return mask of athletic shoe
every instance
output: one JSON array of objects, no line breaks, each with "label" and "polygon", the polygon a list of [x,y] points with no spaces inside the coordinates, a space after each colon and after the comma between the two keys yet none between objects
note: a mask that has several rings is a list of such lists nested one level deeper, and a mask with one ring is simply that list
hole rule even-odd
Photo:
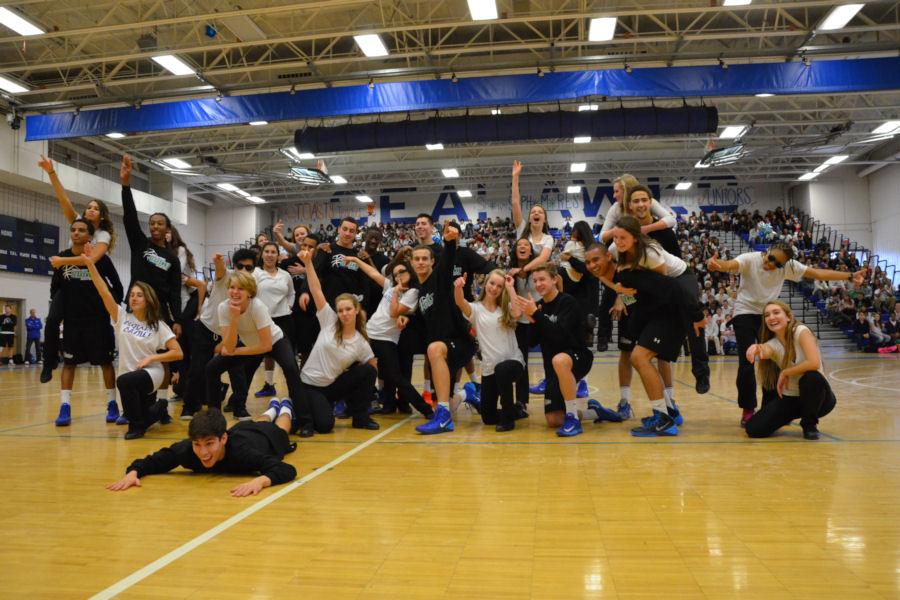
[{"label": "athletic shoe", "polygon": [[546,388],[546,379],[541,379],[538,383],[533,386],[529,387],[529,393],[537,395],[544,395]]},{"label": "athletic shoe", "polygon": [[276,391],[275,386],[267,383],[266,382],[261,389],[255,393],[255,397],[267,397],[276,395]]},{"label": "athletic shoe", "polygon": [[[280,413],[285,407],[289,409],[292,415],[294,414],[294,410],[292,402],[290,398],[284,398],[279,402],[278,413]],[[270,402],[270,407],[272,406]]]},{"label": "athletic shoe", "polygon": [[162,399],[157,401],[157,407],[159,419],[159,423],[162,425],[166,425],[171,423],[172,419],[168,412],[168,401]]},{"label": "athletic shoe", "polygon": [[128,431],[124,436],[124,440],[131,440],[141,438],[145,436],[145,431]]},{"label": "athletic shoe", "polygon": [[377,430],[381,427],[377,422],[367,416],[365,421],[359,420],[361,421],[354,420],[351,426],[356,429]]},{"label": "athletic shoe", "polygon": [[673,407],[667,407],[667,411],[669,415],[677,426],[681,426],[684,424],[684,420],[683,416],[677,406],[673,400]]},{"label": "athletic shoe", "polygon": [[710,382],[708,376],[704,376],[697,379],[695,385],[695,391],[699,394],[706,394],[710,389]]},{"label": "athletic shoe", "polygon": [[271,409],[275,409],[275,418],[273,418],[273,422],[277,418],[280,412],[282,404],[281,400],[278,398],[274,398],[270,400],[267,409],[267,411]]},{"label": "athletic shoe", "polygon": [[812,441],[820,439],[820,435],[818,430],[816,426],[803,426],[803,438]]},{"label": "athletic shoe", "polygon": [[620,416],[622,420],[628,420],[633,418],[633,413],[632,408],[629,402],[624,400],[620,400],[617,407],[617,411]]},{"label": "athletic shoe", "polygon": [[678,435],[678,430],[672,418],[668,414],[654,410],[654,414],[650,417],[642,420],[642,426],[631,429],[631,435],[635,437],[651,437],[674,436]]},{"label": "athletic shoe", "polygon": [[610,409],[603,407],[596,399],[590,399],[587,404],[587,410],[594,411],[597,416],[594,421],[596,424],[604,421],[615,422],[620,422],[623,420],[620,414]]},{"label": "athletic shoe", "polygon": [[754,416],[755,412],[753,409],[743,409],[740,424],[741,427],[746,427],[747,422]]},{"label": "athletic shoe", "polygon": [[116,425],[128,425],[129,421],[127,417],[123,414],[122,413],[116,421]]},{"label": "athletic shoe", "polygon": [[604,341],[599,341],[597,347],[598,352],[604,352],[608,350],[608,342]]},{"label": "athletic shoe", "polygon": [[517,420],[525,418],[528,418],[529,414],[527,411],[527,406],[520,402],[517,402],[514,407],[515,413],[514,419]]},{"label": "athletic shoe", "polygon": [[43,364],[40,376],[40,383],[48,383],[52,378],[54,368],[52,364],[48,361]]},{"label": "athletic shoe", "polygon": [[251,416],[247,410],[245,406],[235,406],[233,412],[233,417],[239,421],[246,421],[251,419]]},{"label": "athletic shoe", "polygon": [[589,391],[588,386],[586,381],[582,379],[578,382],[577,386],[576,397],[579,398],[587,398],[589,395]]},{"label": "athletic shoe", "polygon": [[345,419],[350,417],[347,411],[347,407],[346,402],[342,400],[338,400],[335,404],[334,409],[334,414],[335,418],[341,419]]},{"label": "athletic shoe", "polygon": [[66,403],[62,403],[60,406],[59,414],[55,421],[55,426],[69,426],[71,423],[71,408],[70,404]]},{"label": "athletic shoe", "polygon": [[474,383],[468,382],[463,387],[465,404],[476,412],[480,414],[480,395]]},{"label": "athletic shoe", "polygon": [[511,431],[515,429],[515,421],[500,423],[495,426],[495,432],[506,432]]},{"label": "athletic shoe", "polygon": [[190,407],[183,406],[180,416],[180,420],[185,421],[190,421],[193,417],[195,413]]},{"label": "athletic shoe", "polygon": [[115,400],[110,400],[112,401],[108,401],[107,408],[106,419],[106,423],[115,423],[120,415],[117,404]]},{"label": "athletic shoe", "polygon": [[222,408],[222,412],[225,413],[229,413],[233,411],[234,407],[229,399]]},{"label": "athletic shoe", "polygon": [[427,435],[437,434],[441,433],[454,431],[454,424],[449,409],[444,406],[439,405],[436,410],[431,420],[424,424],[416,427],[416,431],[422,434]]},{"label": "athletic shoe", "polygon": [[567,413],[563,424],[556,431],[557,436],[562,437],[572,437],[583,433],[583,431],[580,420],[574,415],[570,413]]}]

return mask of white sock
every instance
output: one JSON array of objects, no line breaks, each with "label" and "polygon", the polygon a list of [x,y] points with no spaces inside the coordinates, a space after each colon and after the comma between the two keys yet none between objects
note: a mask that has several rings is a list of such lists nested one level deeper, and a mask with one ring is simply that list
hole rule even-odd
[{"label": "white sock", "polygon": [[462,387],[459,382],[455,382],[453,385],[453,389],[452,393],[453,395],[457,395],[464,398],[464,394],[462,392]]},{"label": "white sock", "polygon": [[376,387],[379,391],[383,390],[384,386],[384,381],[381,379],[377,379],[376,382]]},{"label": "white sock", "polygon": [[446,402],[438,402],[438,405],[443,407],[449,411],[450,409],[450,405],[449,400]]},{"label": "white sock", "polygon": [[116,400],[116,390],[114,389],[108,389],[106,390],[107,394],[108,402],[115,402]]},{"label": "white sock", "polygon": [[163,400],[168,401],[168,388],[164,389],[161,389],[157,390],[157,400]]},{"label": "white sock", "polygon": [[72,392],[72,390],[61,390],[60,392],[61,404],[66,404],[66,405],[70,404],[70,400]]},{"label": "white sock", "polygon": [[292,418],[293,414],[292,410],[290,406],[286,404],[282,404],[281,407],[280,411],[279,416],[284,415],[286,414]]},{"label": "white sock", "polygon": [[664,387],[664,397],[667,407],[671,408],[675,408],[674,401],[674,387]]},{"label": "white sock", "polygon": [[267,385],[273,386],[274,384],[274,370],[266,370],[265,373],[265,381]]},{"label": "white sock", "polygon": [[666,406],[666,402],[664,398],[663,399],[653,400],[650,401],[651,407],[655,410],[665,414],[667,414]]},{"label": "white sock", "polygon": [[578,418],[577,400],[569,400],[565,401],[566,411],[567,414],[571,414],[577,418]]},{"label": "white sock", "polygon": [[620,403],[630,403],[630,394],[631,390],[630,386],[620,386]]},{"label": "white sock", "polygon": [[425,392],[431,392],[432,390],[431,380],[429,379],[425,379],[423,383],[423,387]]},{"label": "white sock", "polygon": [[274,407],[269,407],[262,415],[268,417],[272,422],[276,419],[278,415],[278,409]]}]

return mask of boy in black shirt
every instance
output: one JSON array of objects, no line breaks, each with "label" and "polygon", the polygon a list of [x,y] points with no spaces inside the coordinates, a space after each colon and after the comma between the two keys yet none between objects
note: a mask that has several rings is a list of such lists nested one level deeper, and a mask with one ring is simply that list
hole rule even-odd
[{"label": "boy in black shirt", "polygon": [[[320,244],[320,249],[315,258],[314,267],[320,279],[325,296],[329,304],[333,306],[335,298],[344,292],[354,295],[365,306],[365,298],[368,287],[368,278],[361,272],[356,264],[344,262],[344,256],[358,256],[357,251],[353,247],[358,230],[357,222],[349,217],[344,217],[340,223],[335,243]],[[300,307],[306,310],[310,297],[308,293],[303,293],[300,299]]]},{"label": "boy in black shirt", "polygon": [[4,307],[4,312],[0,319],[0,359],[6,363],[11,364],[15,348],[15,330],[17,323],[17,317],[13,314],[11,305],[7,304]]},{"label": "boy in black shirt", "polygon": [[127,468],[125,477],[107,486],[109,491],[122,491],[134,486],[141,486],[140,478],[152,474],[166,473],[179,466],[189,469],[197,473],[261,474],[252,480],[231,489],[231,496],[240,497],[257,494],[266,487],[288,482],[296,478],[296,468],[282,460],[285,455],[295,450],[296,445],[289,442],[288,434],[291,424],[291,413],[289,401],[284,400],[274,422],[266,421],[250,421],[240,422],[226,432],[226,419],[216,408],[202,411],[193,417],[189,426],[189,438],[135,461]]}]

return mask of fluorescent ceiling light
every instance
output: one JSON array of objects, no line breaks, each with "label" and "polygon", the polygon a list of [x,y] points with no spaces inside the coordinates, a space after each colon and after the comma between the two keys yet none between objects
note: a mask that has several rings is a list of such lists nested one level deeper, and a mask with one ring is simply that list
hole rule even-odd
[{"label": "fluorescent ceiling light", "polygon": [[467,0],[470,13],[473,20],[492,20],[498,18],[498,14],[495,0]]},{"label": "fluorescent ceiling light", "polygon": [[172,167],[180,169],[188,169],[193,168],[191,164],[179,158],[163,158],[162,162]]},{"label": "fluorescent ceiling light", "polygon": [[742,6],[751,4],[752,0],[724,0],[723,6]]},{"label": "fluorescent ceiling light", "polygon": [[884,123],[872,131],[873,134],[889,134],[894,133],[900,131],[900,120],[895,121],[888,121]]},{"label": "fluorescent ceiling light", "polygon": [[27,92],[28,88],[14,80],[6,77],[0,74],[0,90],[2,90],[13,94]]},{"label": "fluorescent ceiling light", "polygon": [[719,136],[720,139],[733,139],[741,137],[747,130],[749,126],[743,125],[738,125],[734,126],[728,126],[723,129]]},{"label": "fluorescent ceiling light", "polygon": [[593,42],[608,41],[614,37],[617,20],[615,17],[602,17],[590,19],[588,40]]},{"label": "fluorescent ceiling light", "polygon": [[813,179],[818,176],[819,173],[813,172],[809,172],[802,175],[798,178],[801,181],[807,181]]},{"label": "fluorescent ceiling light", "polygon": [[832,9],[816,30],[835,30],[843,28],[863,7],[865,3],[859,3],[855,4],[847,4],[836,6]]},{"label": "fluorescent ceiling light", "polygon": [[591,136],[576,136],[573,140],[575,144],[585,144],[590,143],[592,139]]},{"label": "fluorescent ceiling light", "polygon": [[567,187],[567,193],[572,194],[576,194],[581,192],[582,186],[576,185],[571,185]]},{"label": "fluorescent ceiling light", "polygon": [[578,112],[592,111],[596,111],[600,108],[598,104],[583,104],[578,106]]},{"label": "fluorescent ceiling light", "polygon": [[218,183],[220,184],[216,184],[218,188],[222,189],[222,190],[231,192],[235,192],[240,191],[238,187],[230,183]]},{"label": "fluorescent ceiling light", "polygon": [[376,57],[387,56],[389,53],[381,38],[378,34],[366,34],[353,36],[356,42],[366,57]]},{"label": "fluorescent ceiling light", "polygon": [[19,14],[4,7],[0,7],[0,23],[22,36],[30,36],[43,34],[45,31],[24,18]]},{"label": "fluorescent ceiling light", "polygon": [[430,151],[443,150],[444,148],[443,144],[441,143],[436,143],[434,144],[427,144],[425,145],[426,149]]},{"label": "fluorescent ceiling light", "polygon": [[497,108],[498,109],[493,109],[491,110],[491,114],[495,116],[498,115],[502,114],[502,113],[501,109]]},{"label": "fluorescent ceiling light", "polygon": [[258,120],[260,121],[250,121],[248,124],[251,126],[263,126],[268,124],[268,121],[262,120]]},{"label": "fluorescent ceiling light", "polygon": [[692,186],[692,182],[680,182],[675,185],[675,190],[682,191],[690,189]]},{"label": "fluorescent ceiling light", "polygon": [[195,70],[175,55],[152,56],[152,60],[176,76],[195,74]]},{"label": "fluorescent ceiling light", "polygon": [[827,169],[830,165],[826,164],[823,163],[823,164],[819,166],[814,169],[813,173],[818,173],[822,172]]},{"label": "fluorescent ceiling light", "polygon": [[331,175],[330,178],[334,184],[340,184],[338,185],[346,184],[347,180],[343,177],[339,175]]},{"label": "fluorescent ceiling light", "polygon": [[252,194],[243,190],[237,188],[236,192],[243,197],[248,198],[252,197]]},{"label": "fluorescent ceiling light", "polygon": [[111,139],[120,139],[125,137],[127,136],[123,133],[117,132],[110,132],[106,134],[106,138],[107,137]]},{"label": "fluorescent ceiling light", "polygon": [[442,171],[443,175],[447,178],[455,178],[459,177],[459,174],[457,169],[451,168],[449,169],[442,169]]},{"label": "fluorescent ceiling light", "polygon": [[703,169],[708,168],[711,166],[708,164],[706,164],[702,162],[702,160],[695,163],[694,168]]},{"label": "fluorescent ceiling light", "polygon": [[364,203],[373,203],[373,201],[371,197],[367,195],[357,195],[356,198],[359,202]]},{"label": "fluorescent ceiling light", "polygon": [[457,192],[457,193],[460,198],[470,198],[473,196],[472,195],[471,191],[467,190],[461,190]]},{"label": "fluorescent ceiling light", "polygon": [[250,196],[246,198],[246,199],[251,202],[256,204],[265,203],[265,201],[263,198],[256,196]]},{"label": "fluorescent ceiling light", "polygon": [[296,161],[314,159],[315,157],[312,153],[304,152],[299,152],[295,147],[291,146],[286,148],[281,149],[281,152],[289,158]]},{"label": "fluorescent ceiling light", "polygon": [[776,94],[768,93],[758,93],[754,95],[756,96],[754,97],[763,98],[772,97]]},{"label": "fluorescent ceiling light", "polygon": [[585,172],[586,170],[586,163],[581,162],[583,163],[572,163],[570,167],[570,172]]},{"label": "fluorescent ceiling light", "polygon": [[849,158],[849,155],[837,155],[832,157],[825,161],[824,165],[832,165],[840,163]]}]

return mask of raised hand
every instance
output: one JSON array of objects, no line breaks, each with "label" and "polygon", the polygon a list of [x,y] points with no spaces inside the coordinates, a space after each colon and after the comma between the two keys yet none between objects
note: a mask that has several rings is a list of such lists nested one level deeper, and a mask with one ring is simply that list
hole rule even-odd
[{"label": "raised hand", "polygon": [[48,159],[42,154],[38,163],[38,166],[48,174],[53,174],[54,170],[52,162]]},{"label": "raised hand", "polygon": [[310,267],[312,262],[312,252],[307,248],[303,248],[296,256],[308,267]]},{"label": "raised hand", "polygon": [[467,274],[463,274],[462,276],[457,278],[454,282],[454,287],[460,289],[464,288],[466,284]]},{"label": "raised hand", "polygon": [[867,269],[863,268],[855,272],[852,277],[852,281],[855,288],[860,287],[864,283],[865,277],[867,273]]},{"label": "raised hand", "polygon": [[707,267],[708,271],[722,271],[724,270],[722,265],[718,258],[718,250],[707,260]]},{"label": "raised hand", "polygon": [[459,232],[458,227],[453,226],[449,221],[445,222],[442,234],[444,241],[454,241],[458,239]]},{"label": "raised hand", "polygon": [[522,166],[523,166],[521,162],[517,160],[514,160],[512,166],[512,176],[517,178],[520,174],[522,170]]},{"label": "raised hand", "polygon": [[276,236],[281,236],[283,232],[284,225],[283,220],[279,219],[273,228],[273,234],[278,235]]},{"label": "raised hand", "polygon": [[120,180],[123,186],[128,186],[130,183],[130,177],[133,167],[131,158],[128,154],[124,154],[122,160],[120,171]]},{"label": "raised hand", "polygon": [[537,310],[537,304],[530,298],[524,298],[520,296],[517,296],[516,301],[523,313],[530,317],[534,315]]}]

